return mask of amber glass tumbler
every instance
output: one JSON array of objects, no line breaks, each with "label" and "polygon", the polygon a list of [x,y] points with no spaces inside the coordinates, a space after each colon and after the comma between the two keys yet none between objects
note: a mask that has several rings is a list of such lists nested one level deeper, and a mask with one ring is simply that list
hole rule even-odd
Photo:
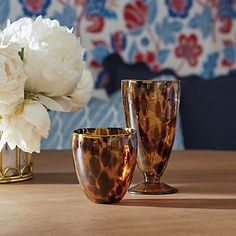
[{"label": "amber glass tumbler", "polygon": [[121,84],[124,110],[127,127],[135,128],[138,133],[138,166],[144,177],[144,181],[138,185],[129,190],[130,193],[145,194],[164,194],[177,192],[177,189],[160,182],[160,179],[164,172],[168,162],[171,153],[175,135],[176,127],[176,118],[178,111],[180,99],[180,82],[177,80],[123,80]]},{"label": "amber glass tumbler", "polygon": [[132,179],[133,174],[137,158],[137,134],[136,130],[128,128],[88,128],[86,129],[79,129],[74,131],[72,139],[72,146],[74,165],[78,180],[84,192],[91,201],[98,203],[116,203],[120,201],[126,193]]}]

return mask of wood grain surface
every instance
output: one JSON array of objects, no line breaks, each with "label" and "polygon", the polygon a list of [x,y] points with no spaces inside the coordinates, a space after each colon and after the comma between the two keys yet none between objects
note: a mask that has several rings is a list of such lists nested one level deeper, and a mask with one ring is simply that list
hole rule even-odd
[{"label": "wood grain surface", "polygon": [[[162,180],[169,184],[179,188],[179,193],[175,194],[158,196],[145,196],[126,194],[125,198],[117,205],[101,205],[90,202],[83,193],[77,181],[74,171],[70,151],[42,151],[41,153],[33,156],[34,168],[34,179],[26,182],[0,185],[0,235],[17,235],[21,236],[44,235],[116,235],[236,235],[236,152],[210,151],[176,151],[172,153],[168,166]],[[132,183],[134,184],[143,179],[137,169]]]}]

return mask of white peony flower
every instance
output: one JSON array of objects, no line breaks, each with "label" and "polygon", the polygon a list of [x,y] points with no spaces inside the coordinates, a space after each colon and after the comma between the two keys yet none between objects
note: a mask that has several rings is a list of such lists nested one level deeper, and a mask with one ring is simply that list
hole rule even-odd
[{"label": "white peony flower", "polygon": [[21,49],[15,44],[9,45],[1,45],[0,48],[0,116],[11,113],[14,108],[24,97],[24,87],[26,79],[26,76],[23,70],[22,66],[22,62],[17,52]]},{"label": "white peony flower", "polygon": [[47,138],[49,133],[50,125],[50,119],[47,111],[45,107],[38,102],[32,102],[27,102],[20,104],[16,113],[12,116],[6,116],[2,117],[0,124],[0,131],[2,131],[2,135],[0,141],[0,151],[6,142],[12,150],[17,146],[22,150],[26,152],[40,152],[40,142],[42,137]]},{"label": "white peony flower", "polygon": [[84,51],[80,44],[80,40],[74,35],[70,29],[61,26],[57,20],[44,19],[40,16],[33,20],[29,18],[22,18],[12,23],[8,22],[7,26],[0,34],[0,150],[7,143],[12,150],[17,146],[25,152],[40,152],[40,142],[42,137],[47,138],[50,127],[50,121],[47,109],[51,110],[72,112],[70,111],[75,111],[85,105],[89,100],[91,96],[93,88],[93,80],[91,74],[86,68],[83,58]]},{"label": "white peony flower", "polygon": [[73,103],[72,110],[73,111],[75,111],[87,104],[91,97],[92,96],[93,86],[94,85],[91,72],[85,68],[83,71],[83,73],[80,81],[74,91],[70,96]]},{"label": "white peony flower", "polygon": [[6,44],[12,43],[16,43],[20,45],[22,48],[27,46],[30,39],[30,37],[32,29],[32,22],[31,18],[28,18],[24,17],[26,18],[21,18],[11,24],[9,19],[7,22],[7,27],[3,30],[4,38],[3,42]]},{"label": "white peony flower", "polygon": [[72,94],[68,96],[54,97],[49,97],[42,95],[39,94],[38,97],[41,103],[49,109],[52,110],[60,111],[71,112],[75,111],[82,107],[88,102],[91,97],[93,89],[93,81],[92,76],[90,71],[85,68],[84,68],[82,76],[80,81],[77,85]]},{"label": "white peony flower", "polygon": [[24,69],[29,79],[27,80],[25,90],[37,94],[42,94],[49,97],[67,96],[73,93],[74,89],[80,80],[83,69],[83,53],[84,51],[81,46],[80,41],[68,28],[60,26],[59,22],[55,20],[44,19],[40,16],[34,21],[28,18],[22,18],[19,20],[10,24],[4,29],[3,34],[8,41],[18,43],[25,48],[24,63]]}]

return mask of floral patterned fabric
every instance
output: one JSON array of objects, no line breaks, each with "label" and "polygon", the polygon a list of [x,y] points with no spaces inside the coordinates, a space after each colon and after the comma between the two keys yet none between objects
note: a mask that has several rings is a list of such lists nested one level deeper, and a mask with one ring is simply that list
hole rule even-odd
[{"label": "floral patterned fabric", "polygon": [[148,64],[152,71],[159,71],[166,68],[171,68],[179,75],[197,74],[206,79],[211,79],[218,75],[227,73],[231,70],[234,70],[236,65],[235,61],[236,53],[235,43],[236,33],[236,0],[230,0],[126,0],[122,1],[116,0],[20,0],[11,1],[5,0],[0,0],[0,24],[5,26],[7,18],[14,20],[24,16],[34,17],[38,15],[58,19],[60,23],[70,27],[74,27],[74,32],[81,37],[83,46],[86,48],[86,59],[94,76],[97,87],[103,87],[107,82],[107,77],[102,65],[103,59],[109,54],[115,52],[120,54],[127,64],[142,61]]}]

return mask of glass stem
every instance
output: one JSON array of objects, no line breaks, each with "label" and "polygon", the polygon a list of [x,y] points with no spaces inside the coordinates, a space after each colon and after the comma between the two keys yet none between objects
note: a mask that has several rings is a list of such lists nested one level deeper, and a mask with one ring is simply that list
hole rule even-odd
[{"label": "glass stem", "polygon": [[144,183],[148,183],[148,184],[152,183],[153,184],[160,183],[160,177],[154,176],[155,177],[145,176],[144,179]]}]

